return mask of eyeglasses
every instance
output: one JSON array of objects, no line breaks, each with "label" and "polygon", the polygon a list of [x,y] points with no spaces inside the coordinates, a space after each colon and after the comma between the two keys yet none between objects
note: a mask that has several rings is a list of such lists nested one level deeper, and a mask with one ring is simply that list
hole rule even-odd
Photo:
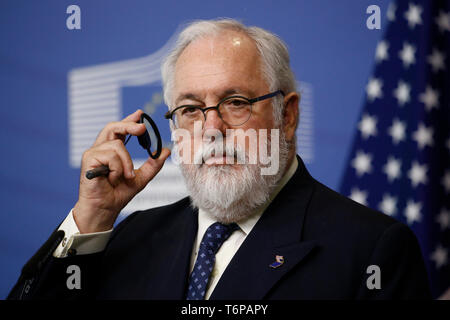
[{"label": "eyeglasses", "polygon": [[197,105],[184,105],[177,107],[173,110],[166,113],[165,118],[173,121],[175,128],[182,128],[190,130],[193,129],[194,123],[201,120],[202,124],[206,121],[206,112],[209,110],[217,110],[219,116],[227,125],[234,126],[239,126],[247,122],[251,115],[252,111],[252,105],[257,102],[271,98],[279,94],[283,96],[286,94],[281,90],[277,90],[277,91],[258,97],[250,99],[242,96],[236,95],[224,98],[215,106],[207,107],[203,108]]}]

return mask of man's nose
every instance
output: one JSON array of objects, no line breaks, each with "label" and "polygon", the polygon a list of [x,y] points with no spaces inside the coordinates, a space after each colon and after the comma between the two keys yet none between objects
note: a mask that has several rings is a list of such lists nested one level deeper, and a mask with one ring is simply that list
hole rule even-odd
[{"label": "man's nose", "polygon": [[204,130],[210,129],[214,129],[222,131],[226,130],[225,129],[225,124],[219,114],[217,109],[211,109],[206,111],[205,116],[205,120],[204,127],[203,125]]}]

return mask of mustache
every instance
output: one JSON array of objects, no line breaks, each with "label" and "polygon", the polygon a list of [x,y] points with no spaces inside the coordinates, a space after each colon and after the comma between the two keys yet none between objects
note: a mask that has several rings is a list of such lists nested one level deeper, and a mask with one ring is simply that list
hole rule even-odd
[{"label": "mustache", "polygon": [[194,164],[203,164],[209,159],[216,156],[224,156],[229,157],[234,159],[233,163],[237,163],[242,164],[247,163],[248,157],[245,151],[240,145],[228,144],[220,142],[221,143],[211,143],[203,144],[200,148],[194,155]]}]

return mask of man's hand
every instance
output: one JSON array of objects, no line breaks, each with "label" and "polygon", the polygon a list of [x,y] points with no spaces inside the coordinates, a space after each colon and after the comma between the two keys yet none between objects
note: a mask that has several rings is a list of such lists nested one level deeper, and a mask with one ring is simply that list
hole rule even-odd
[{"label": "man's hand", "polygon": [[[146,129],[144,124],[138,124],[142,111],[138,110],[119,122],[111,122],[100,132],[93,146],[84,153],[82,159],[79,193],[79,198],[73,210],[74,219],[81,233],[88,233],[104,231],[111,229],[118,215],[130,200],[148,184],[159,171],[170,154],[170,150],[164,147],[159,158],[155,160],[149,157],[146,161],[138,170],[134,170],[133,163],[129,154],[125,147],[123,142],[127,134],[138,136],[143,134]],[[102,165],[107,165],[111,171],[107,177],[99,177],[89,180],[85,176],[87,171]]]}]

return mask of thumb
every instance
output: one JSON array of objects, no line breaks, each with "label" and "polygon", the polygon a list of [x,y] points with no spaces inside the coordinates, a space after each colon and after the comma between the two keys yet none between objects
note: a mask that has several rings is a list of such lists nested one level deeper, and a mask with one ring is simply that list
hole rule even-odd
[{"label": "thumb", "polygon": [[169,156],[171,152],[169,148],[163,148],[160,155],[157,159],[152,159],[150,156],[147,160],[140,168],[135,171],[136,176],[135,180],[135,184],[138,189],[141,190],[151,181],[162,168],[164,163]]}]

